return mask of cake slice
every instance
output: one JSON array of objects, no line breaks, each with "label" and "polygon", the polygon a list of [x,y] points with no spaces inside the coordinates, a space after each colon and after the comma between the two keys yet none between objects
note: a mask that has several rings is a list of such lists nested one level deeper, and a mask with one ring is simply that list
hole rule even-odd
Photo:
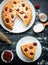
[{"label": "cake slice", "polygon": [[28,44],[22,45],[21,48],[22,53],[28,58],[32,60],[34,59],[36,52],[36,50],[37,46],[36,48],[37,44],[35,43],[30,43]]}]

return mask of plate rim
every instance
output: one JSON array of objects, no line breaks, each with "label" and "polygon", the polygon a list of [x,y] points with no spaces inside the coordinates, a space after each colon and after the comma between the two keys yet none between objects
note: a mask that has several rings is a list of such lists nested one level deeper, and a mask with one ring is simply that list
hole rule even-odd
[{"label": "plate rim", "polygon": [[[37,39],[33,36],[25,36],[23,37],[17,42],[16,47],[16,53],[18,57],[21,61],[29,63],[37,61],[40,57],[42,52],[42,48],[41,44],[38,39]],[[23,60],[18,56],[17,51],[17,46],[20,41],[24,38],[27,38],[25,37],[30,37],[35,39],[39,42],[41,49],[41,50],[39,57],[35,60],[27,62],[29,61],[26,61]]]},{"label": "plate rim", "polygon": [[[32,4],[33,3],[28,0],[25,1],[27,1],[32,5],[34,12],[33,11],[34,15],[33,22],[31,26],[30,23],[28,28],[24,30],[19,32],[19,31],[16,32],[8,29],[8,27],[7,29],[5,25],[5,28],[1,22],[0,24],[6,31],[7,31],[11,33],[22,33],[27,31],[31,28],[35,21],[35,17],[36,17],[34,5]],[[7,1],[5,0],[0,4],[0,8],[1,6],[1,4]],[[0,12],[0,14],[1,14],[1,13]],[[32,21],[32,20],[31,19],[31,21]]]}]

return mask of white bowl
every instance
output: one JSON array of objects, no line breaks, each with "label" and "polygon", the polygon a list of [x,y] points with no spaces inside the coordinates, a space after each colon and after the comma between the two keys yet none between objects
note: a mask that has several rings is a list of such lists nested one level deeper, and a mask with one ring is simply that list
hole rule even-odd
[{"label": "white bowl", "polygon": [[48,19],[46,14],[44,13],[40,13],[39,16],[40,21],[42,22],[46,22],[47,20]]},{"label": "white bowl", "polygon": [[[9,50],[4,50],[1,55],[2,62],[3,61],[6,63],[8,63],[12,61],[14,56],[13,52]],[[3,55],[5,54],[3,53],[7,51],[10,52],[12,55],[12,57],[10,61],[8,61],[4,60]]]}]

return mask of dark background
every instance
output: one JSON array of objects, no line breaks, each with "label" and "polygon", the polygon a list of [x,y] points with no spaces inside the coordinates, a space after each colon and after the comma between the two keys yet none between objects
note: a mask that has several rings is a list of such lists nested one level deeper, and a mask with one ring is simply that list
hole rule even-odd
[{"label": "dark background", "polygon": [[[0,26],[0,31],[4,33],[4,34],[8,36],[8,38],[12,40],[12,42],[15,42],[15,45],[14,43],[10,45],[5,44],[5,43],[0,40],[0,65],[2,64],[6,64],[7,63],[4,63],[1,59],[1,54],[3,50],[7,49],[11,50],[14,54],[14,58],[12,62],[7,64],[12,64],[21,65],[22,64],[23,65],[27,64],[31,65],[29,64],[36,65],[48,65],[48,27],[46,27],[44,31],[40,33],[37,34],[33,32],[32,27],[33,29],[33,26],[27,31],[23,33],[19,34],[17,34],[11,33],[3,29],[1,25]],[[32,63],[26,63],[20,60],[17,56],[15,50],[17,42],[23,37],[25,36],[33,36],[37,38],[40,42],[42,46],[42,53],[39,59],[36,61]],[[39,3],[40,7],[38,11],[36,8],[36,12],[40,12],[39,11],[46,13],[48,16],[48,0],[30,0],[33,4],[35,8],[36,3]],[[41,22],[37,19],[39,18],[36,18],[35,21],[34,25],[36,22]],[[0,4],[2,1],[4,0],[0,0]],[[0,8],[1,8],[1,7],[0,6]],[[0,22],[1,22],[1,21],[0,20]]]}]

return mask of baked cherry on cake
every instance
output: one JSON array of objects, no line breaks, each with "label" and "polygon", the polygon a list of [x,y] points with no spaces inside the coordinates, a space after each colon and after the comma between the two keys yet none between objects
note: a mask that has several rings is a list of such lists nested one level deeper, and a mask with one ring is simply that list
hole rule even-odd
[{"label": "baked cherry on cake", "polygon": [[7,28],[9,28],[11,31],[13,29],[15,18],[16,20],[16,16],[20,16],[19,17],[25,25],[26,26],[28,26],[31,21],[32,15],[32,11],[29,5],[26,1],[22,0],[11,0],[5,4],[2,11],[2,16],[3,22]]},{"label": "baked cherry on cake", "polygon": [[22,53],[28,58],[32,60],[34,59],[36,53],[37,43],[27,43],[29,44],[22,45],[21,48]]}]

